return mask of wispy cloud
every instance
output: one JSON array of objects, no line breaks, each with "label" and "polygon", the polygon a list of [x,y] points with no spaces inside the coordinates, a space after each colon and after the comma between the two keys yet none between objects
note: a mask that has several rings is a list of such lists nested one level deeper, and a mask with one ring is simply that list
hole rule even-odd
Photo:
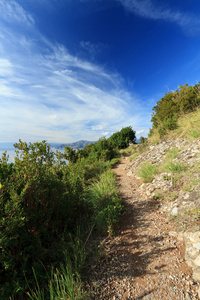
[{"label": "wispy cloud", "polygon": [[105,51],[108,47],[108,46],[102,43],[98,43],[96,44],[92,43],[89,41],[81,41],[80,44],[81,48],[87,53],[89,54],[91,59],[93,60],[100,54]]},{"label": "wispy cloud", "polygon": [[147,18],[154,20],[163,20],[169,22],[174,23],[181,27],[185,31],[190,34],[200,34],[200,20],[199,16],[193,15],[188,12],[189,13],[180,11],[182,10],[176,11],[174,10],[169,8],[168,5],[162,5],[164,4],[157,5],[152,2],[154,1],[148,0],[116,0],[119,2],[129,11],[138,15],[142,17]]},{"label": "wispy cloud", "polygon": [[[4,19],[0,19],[0,34],[1,38],[0,47],[0,125],[1,131],[0,138],[1,142],[17,141],[19,139],[30,141],[46,139],[50,142],[68,142],[80,139],[95,140],[104,134],[108,134],[119,129],[124,126],[137,126],[137,119],[141,121],[144,110],[137,99],[132,97],[123,87],[120,75],[110,71],[90,61],[81,59],[71,54],[63,45],[55,44],[45,39],[35,26],[33,18],[14,1],[7,2],[0,0],[1,11],[6,11]],[[18,32],[15,26],[5,26],[8,22],[12,23],[12,17],[18,23],[20,19],[30,27],[23,26]],[[134,101],[134,112],[133,114],[130,102]]]},{"label": "wispy cloud", "polygon": [[5,0],[0,0],[0,11],[2,12],[0,18],[1,19],[3,19],[8,22],[11,23],[17,22],[18,23],[26,23],[26,25],[31,25],[35,22],[34,21],[31,15],[25,12],[25,10],[16,2],[12,0],[9,1]]}]

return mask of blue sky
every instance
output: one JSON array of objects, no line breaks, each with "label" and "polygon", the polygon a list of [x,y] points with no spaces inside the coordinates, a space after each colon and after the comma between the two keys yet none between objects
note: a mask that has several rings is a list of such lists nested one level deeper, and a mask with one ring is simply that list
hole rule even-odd
[{"label": "blue sky", "polygon": [[0,142],[16,142],[19,138],[24,141],[31,142],[44,140],[61,143],[73,142],[81,139],[96,140],[102,136],[108,136],[126,126],[132,126],[138,137],[147,136],[151,125],[152,108],[156,103],[166,92],[177,89],[179,85],[187,83],[194,85],[200,81],[200,5],[199,0],[186,1],[171,0],[37,0],[0,0]]}]

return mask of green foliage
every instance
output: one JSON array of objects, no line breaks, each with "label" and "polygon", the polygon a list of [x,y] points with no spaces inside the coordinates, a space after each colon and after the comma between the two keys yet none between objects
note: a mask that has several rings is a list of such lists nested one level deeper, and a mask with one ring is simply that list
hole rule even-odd
[{"label": "green foliage", "polygon": [[166,166],[166,171],[169,172],[167,171],[172,172],[180,172],[186,169],[186,166],[184,164],[176,162],[177,163],[173,162],[169,162]]},{"label": "green foliage", "polygon": [[39,275],[39,280],[43,278],[43,266],[47,267],[51,263],[53,264],[63,258],[62,247],[61,247],[65,231],[70,232],[76,227],[86,210],[86,205],[82,198],[85,188],[85,175],[84,170],[66,166],[58,171],[53,165],[53,154],[46,142],[32,144],[28,145],[20,141],[20,143],[15,145],[22,153],[17,152],[14,166],[11,168],[9,164],[5,168],[5,162],[1,162],[0,166],[1,174],[7,173],[7,177],[1,175],[0,206],[0,270],[1,282],[4,287],[1,293],[1,298],[5,300],[9,292],[18,293],[20,287],[22,291],[27,287],[23,277],[31,278],[32,266]]},{"label": "green foliage", "polygon": [[65,159],[69,161],[69,163],[76,163],[76,162],[78,158],[78,154],[77,156],[76,150],[72,149],[71,147],[65,146],[65,151],[63,157]]},{"label": "green foliage", "polygon": [[128,147],[129,143],[130,142],[135,143],[136,138],[135,133],[135,132],[130,125],[129,127],[122,128],[120,131],[113,134],[112,135],[108,140],[110,141],[113,146],[114,147],[118,147],[120,149]]},{"label": "green foliage", "polygon": [[[0,277],[1,284],[0,289],[0,299],[7,299],[11,296],[24,298],[24,294],[27,289],[34,289],[33,269],[37,280],[40,296],[46,297],[48,274],[53,267],[58,268],[58,262],[65,264],[66,254],[68,248],[67,257],[68,261],[71,261],[73,277],[71,277],[70,272],[56,271],[55,275],[60,285],[62,285],[62,280],[66,281],[68,285],[76,286],[73,293],[77,293],[76,289],[80,281],[80,275],[84,260],[80,259],[79,242],[76,238],[77,234],[76,229],[81,225],[81,239],[84,239],[91,227],[95,225],[96,229],[102,232],[113,231],[113,224],[117,221],[122,208],[117,194],[115,179],[112,173],[108,171],[112,163],[110,159],[114,157],[113,164],[117,161],[118,153],[107,139],[102,138],[95,145],[91,145],[86,149],[75,151],[68,147],[63,156],[59,153],[53,153],[46,142],[28,144],[20,140],[15,146],[16,150],[15,164],[9,164],[5,152],[0,161]],[[97,201],[96,194],[88,191],[99,184],[103,190]],[[62,162],[63,157],[69,159],[69,166]],[[70,296],[68,292],[69,299],[78,299],[77,296]],[[60,296],[54,291],[54,297]],[[51,285],[53,291],[55,285]],[[105,194],[106,188],[109,193]],[[100,175],[106,172],[104,176]],[[43,284],[45,288],[41,288]]]},{"label": "green foliage", "polygon": [[143,143],[147,142],[147,138],[146,138],[142,136],[140,138],[140,144],[145,144]]},{"label": "green foliage", "polygon": [[65,265],[61,265],[58,269],[54,270],[51,271],[51,277],[49,281],[49,286],[47,291],[46,291],[39,285],[38,281],[37,276],[34,270],[33,271],[35,279],[36,287],[34,290],[29,290],[28,295],[29,299],[33,300],[37,300],[56,299],[61,299],[82,300],[87,299],[86,295],[83,289],[81,280],[80,275],[79,273],[74,274],[72,264],[69,260]]},{"label": "green foliage", "polygon": [[154,178],[154,174],[155,176],[158,172],[157,168],[156,166],[151,164],[151,163],[147,161],[148,162],[143,163],[140,168],[139,172],[139,176],[142,177],[144,182],[146,183],[148,182],[152,182]]},{"label": "green foliage", "polygon": [[114,224],[118,221],[120,213],[122,209],[121,201],[118,195],[118,192],[116,186],[116,179],[112,171],[108,170],[108,171],[102,174],[99,181],[94,183],[89,187],[87,196],[94,212],[94,221],[97,227],[102,232],[106,230],[112,232]]},{"label": "green foliage", "polygon": [[156,106],[153,107],[153,112],[151,120],[153,124],[152,129],[150,132],[149,136],[151,136],[156,128],[158,128],[159,133],[161,137],[167,133],[167,131],[177,129],[177,123],[178,119],[181,114],[185,114],[195,110],[200,105],[199,88],[199,84],[192,87],[185,84],[184,86],[180,86],[179,89],[174,92],[170,92],[166,93],[162,99],[158,101]]},{"label": "green foliage", "polygon": [[132,161],[140,155],[140,153],[136,152],[130,156],[130,161]]},{"label": "green foliage", "polygon": [[95,143],[87,145],[84,149],[78,149],[77,151],[67,146],[65,148],[65,152],[63,156],[63,158],[64,158],[68,160],[70,164],[76,163],[77,161],[82,159],[84,158],[88,158],[92,160],[93,161],[101,160],[105,161],[109,161],[114,158],[119,157],[119,154],[118,149],[120,149],[128,147],[130,141],[135,144],[136,135],[131,126],[128,127],[124,128],[123,128],[118,132],[112,134],[112,136],[107,139],[104,137],[101,138]]},{"label": "green foliage", "polygon": [[188,133],[189,136],[193,138],[199,138],[200,135],[199,132],[198,132],[195,130],[190,130]]},{"label": "green foliage", "polygon": [[104,138],[100,138],[99,141],[93,144],[92,145],[90,149],[91,149],[91,151],[89,155],[89,157],[93,158],[94,160],[98,160],[100,159],[105,161],[110,160],[115,157],[117,156],[117,150],[113,146],[110,141],[110,140],[103,137]]},{"label": "green foliage", "polygon": [[[174,147],[170,149],[169,149],[166,154],[165,159],[159,166],[160,173],[161,172],[167,172],[178,173],[182,171],[186,170],[186,165],[183,164],[173,160],[178,157],[178,154],[180,151],[181,150],[175,147]],[[165,177],[164,179],[166,180]]]},{"label": "green foliage", "polygon": [[180,151],[181,150],[176,147],[172,147],[174,148],[170,148],[166,153],[166,159],[168,159],[172,160],[177,158]]},{"label": "green foliage", "polygon": [[154,200],[158,200],[162,198],[163,196],[163,194],[159,191],[161,190],[156,190],[154,195],[153,198]]}]

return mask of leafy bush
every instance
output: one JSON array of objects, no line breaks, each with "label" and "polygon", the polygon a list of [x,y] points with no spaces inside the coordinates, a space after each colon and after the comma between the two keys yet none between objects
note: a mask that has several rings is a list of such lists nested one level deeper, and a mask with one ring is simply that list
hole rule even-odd
[{"label": "leafy bush", "polygon": [[[87,209],[86,204],[82,198],[85,187],[85,175],[84,170],[80,169],[66,167],[61,169],[59,174],[53,166],[53,154],[50,150],[46,142],[32,144],[28,145],[21,142],[15,146],[23,152],[16,157],[14,166],[7,165],[6,169],[4,160],[0,165],[1,174],[0,207],[0,270],[1,282],[4,288],[1,292],[1,298],[6,300],[11,290],[14,294],[27,288],[27,284],[24,280],[25,275],[27,279],[32,277],[32,269],[33,267],[41,280],[44,276],[44,267],[63,259],[63,250],[62,245],[65,232],[72,232]],[[5,179],[5,169],[8,174]]]},{"label": "leafy bush", "polygon": [[[9,164],[5,152],[0,161],[0,277],[1,284],[0,289],[0,299],[7,299],[12,295],[24,299],[24,292],[35,287],[35,281],[32,274],[34,270],[40,293],[48,300],[47,284],[52,267],[59,268],[61,262],[65,264],[67,248],[67,260],[71,262],[72,270],[75,275],[71,284],[78,284],[82,265],[78,255],[78,249],[72,251],[74,246],[80,244],[76,242],[77,228],[81,227],[81,239],[85,238],[94,223],[98,230],[104,232],[113,228],[113,224],[117,221],[121,210],[120,200],[117,194],[114,175],[108,171],[112,163],[103,161],[119,153],[112,148],[107,140],[101,139],[95,146],[91,146],[89,151],[78,152],[77,158],[76,153],[68,149],[71,162],[68,166],[61,161],[62,155],[58,153],[56,155],[50,150],[50,146],[45,142],[30,144],[20,141],[15,146],[17,150],[15,164]],[[58,271],[54,277],[62,284],[62,280],[72,280],[70,274]],[[98,183],[103,191],[97,202],[95,193],[89,192],[91,184],[94,190]],[[70,291],[66,287],[66,296]],[[107,195],[105,190],[110,190]],[[106,171],[105,175],[100,175]],[[45,288],[40,288],[44,284]],[[73,236],[73,242],[70,241]],[[105,152],[101,152],[102,148]]]},{"label": "leafy bush", "polygon": [[156,106],[153,107],[153,112],[151,120],[153,124],[152,129],[150,132],[149,136],[151,136],[156,128],[158,128],[159,133],[161,137],[167,133],[167,131],[177,129],[177,124],[178,118],[183,114],[189,113],[195,110],[200,105],[199,88],[199,84],[192,87],[187,84],[183,86],[181,85],[175,92],[171,92],[166,93],[162,99],[158,101]]},{"label": "leafy bush", "polygon": [[120,131],[113,134],[112,135],[108,140],[112,145],[114,147],[118,147],[120,149],[128,147],[129,143],[129,142],[136,143],[135,141],[136,139],[135,131],[133,130],[131,126],[123,128]]},{"label": "leafy bush", "polygon": [[143,143],[147,142],[147,138],[146,138],[142,136],[140,138],[140,144],[145,144]]}]

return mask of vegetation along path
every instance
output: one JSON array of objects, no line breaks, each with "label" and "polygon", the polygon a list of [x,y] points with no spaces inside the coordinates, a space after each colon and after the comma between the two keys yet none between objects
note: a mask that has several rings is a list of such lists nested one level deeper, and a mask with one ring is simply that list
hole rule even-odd
[{"label": "vegetation along path", "polygon": [[98,260],[91,270],[89,282],[91,294],[93,299],[133,299],[137,300],[142,299],[167,299],[171,300],[176,299],[198,299],[198,285],[192,281],[189,270],[183,259],[183,245],[175,239],[169,235],[169,231],[173,229],[172,225],[165,215],[159,211],[159,202],[152,199],[144,200],[143,195],[138,192],[138,188],[141,183],[139,179],[134,179],[134,177],[128,177],[125,168],[129,161],[128,155],[121,159],[120,163],[114,167],[117,176],[121,195],[125,202],[125,210],[121,219],[118,230],[114,236],[105,239],[102,246],[102,252]]}]

